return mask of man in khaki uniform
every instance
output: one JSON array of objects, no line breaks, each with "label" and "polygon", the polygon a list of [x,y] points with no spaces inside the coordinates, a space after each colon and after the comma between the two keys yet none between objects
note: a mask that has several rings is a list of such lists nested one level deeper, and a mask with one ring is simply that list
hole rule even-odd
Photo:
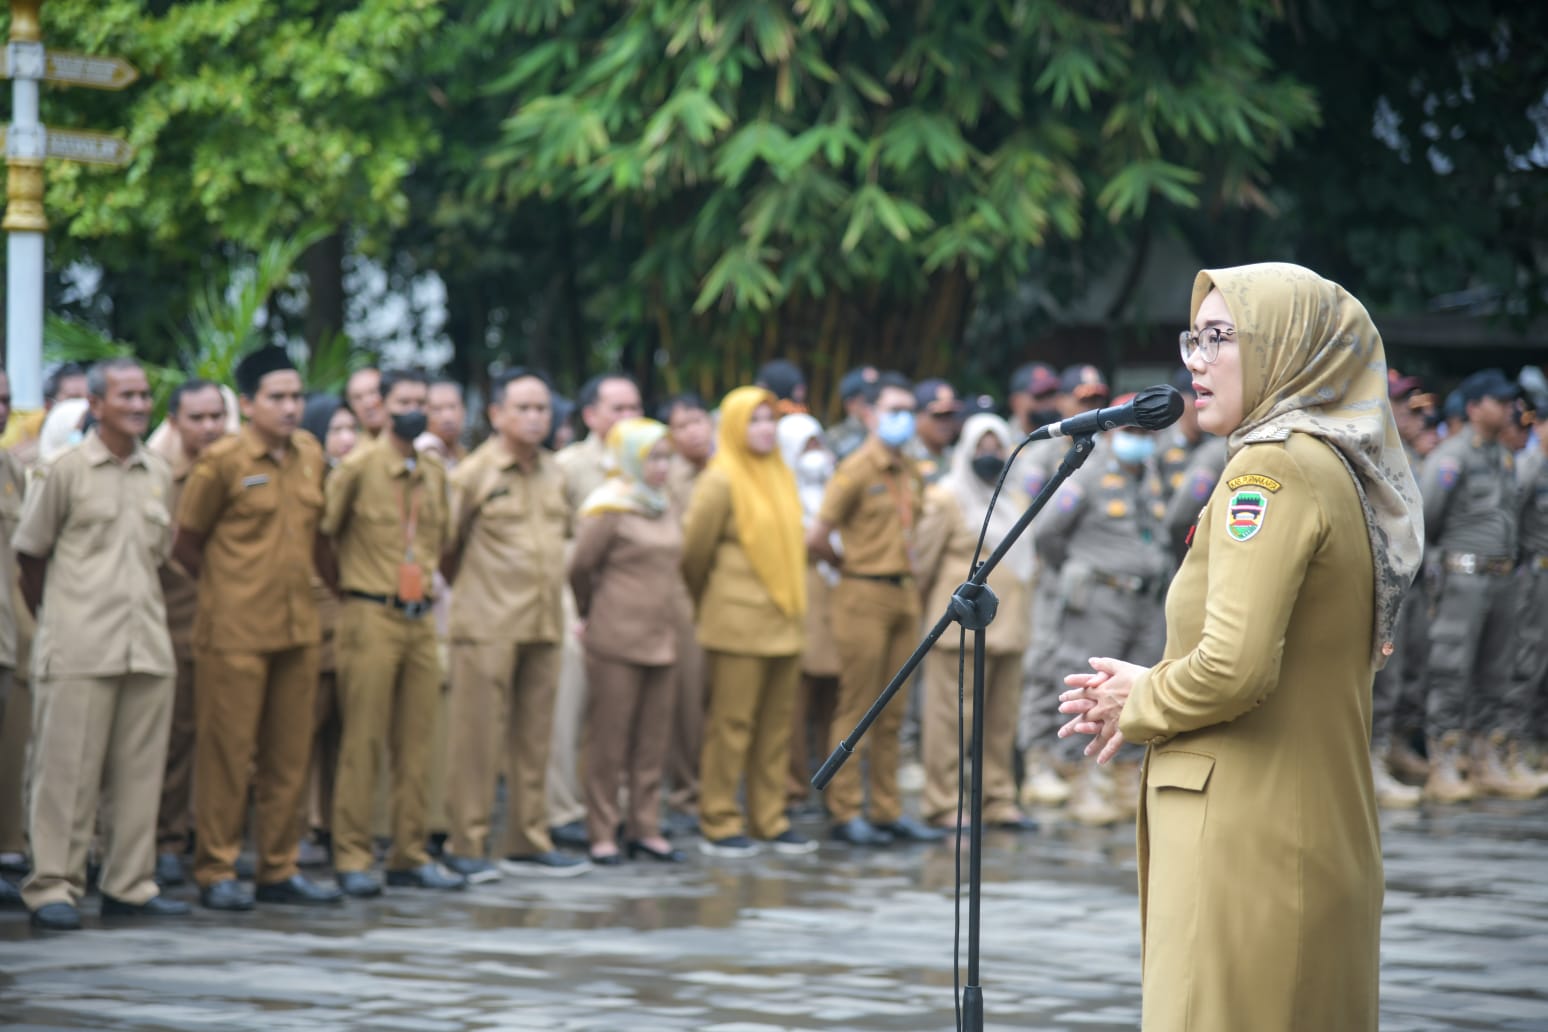
[{"label": "man in khaki uniform", "polygon": [[[26,484],[26,473],[21,463],[10,451],[0,451],[0,534],[6,544],[0,545],[0,729],[5,728],[7,704],[13,692],[18,661],[20,629],[16,609],[17,570],[14,552],[9,546],[19,520]],[[8,375],[0,369],[0,434],[4,433],[10,418],[11,398]],[[0,877],[0,907],[21,905],[22,898],[18,889],[7,879]]]},{"label": "man in khaki uniform", "polygon": [[[565,847],[585,849],[589,846],[584,824],[585,810],[579,770],[580,737],[586,703],[584,660],[578,640],[573,634],[564,634],[560,684],[555,702],[547,784],[547,812],[555,842]],[[556,457],[565,482],[565,494],[571,513],[578,511],[581,504],[608,476],[613,464],[605,444],[606,435],[617,422],[644,414],[639,389],[632,379],[621,373],[600,374],[584,384],[577,399],[588,436],[560,451]],[[572,594],[566,585],[563,595],[566,627],[572,627],[577,620]]]},{"label": "man in khaki uniform", "polygon": [[[850,733],[883,687],[913,651],[919,631],[920,601],[912,570],[912,531],[922,513],[923,485],[914,466],[902,451],[913,435],[916,402],[910,383],[898,373],[886,373],[868,387],[867,442],[839,465],[827,487],[820,510],[807,535],[808,550],[841,570],[841,580],[832,593],[834,610],[845,615],[834,627],[841,665],[839,698],[830,740],[835,741]],[[856,845],[879,846],[898,840],[925,842],[941,840],[945,833],[904,814],[898,786],[899,738],[906,700],[893,699],[861,741],[861,753],[840,769],[826,792],[835,839]],[[869,782],[871,822],[866,820],[862,776]],[[844,552],[841,559],[828,539],[837,529]]]},{"label": "man in khaki uniform", "polygon": [[[174,562],[161,567],[161,581],[176,664],[176,689],[157,826],[156,880],[164,887],[183,884],[182,856],[190,844],[195,729],[193,631],[198,605],[198,583]],[[207,447],[225,435],[226,402],[215,383],[192,378],[175,388],[169,403],[168,418],[174,432],[162,441],[179,445],[160,452],[172,469],[173,487],[168,511],[176,513],[183,488],[194,463]]]},{"label": "man in khaki uniform", "polygon": [[346,384],[345,401],[348,408],[354,413],[359,424],[360,436],[358,446],[378,438],[387,425],[388,417],[383,405],[380,370],[374,367],[364,367],[351,374]]},{"label": "man in khaki uniform", "polygon": [[428,382],[423,373],[407,370],[384,372],[381,382],[388,427],[378,439],[354,450],[328,479],[321,530],[336,542],[342,600],[336,639],[337,673],[342,729],[332,825],[333,855],[340,886],[348,896],[367,897],[381,894],[381,884],[368,872],[373,863],[371,821],[375,791],[386,757],[390,754],[392,845],[387,864],[388,886],[460,890],[467,881],[431,861],[426,848],[431,732],[442,681],[434,622],[430,617],[434,574],[447,538],[446,477],[439,459],[416,452],[412,442],[425,431]]},{"label": "man in khaki uniform", "polygon": [[90,406],[99,426],[45,470],[29,492],[14,539],[28,608],[41,615],[33,660],[36,686],[29,827],[34,863],[22,891],[35,926],[56,931],[80,928],[78,905],[85,892],[86,863],[103,785],[110,789],[102,826],[101,894],[103,916],[163,916],[188,914],[187,904],[162,898],[154,880],[156,815],[173,699],[174,663],[158,574],[169,548],[171,477],[166,464],[141,446],[151,406],[148,380],[136,361],[125,358],[101,362],[89,375]]},{"label": "man in khaki uniform", "polygon": [[[670,787],[667,804],[682,816],[668,823],[668,834],[697,824],[700,754],[707,701],[708,683],[704,653],[697,641],[697,630],[691,603],[679,615],[675,668],[676,690],[672,729],[664,774]],[[668,426],[673,449],[666,490],[679,519],[685,518],[694,489],[713,453],[715,428],[701,397],[688,391],[671,398],[660,408],[660,421]]]},{"label": "man in khaki uniform", "polygon": [[236,864],[242,845],[251,785],[254,789],[257,902],[320,905],[340,902],[338,890],[314,884],[297,871],[298,815],[306,781],[313,729],[320,629],[311,583],[320,543],[317,533],[325,460],[317,440],[298,429],[303,403],[302,378],[282,348],[265,347],[245,357],[234,372],[245,422],[240,433],[209,444],[187,477],[179,499],[174,557],[198,582],[198,608],[194,626],[194,689],[195,875],[204,907],[228,911],[251,910],[256,898],[237,879]]},{"label": "man in khaki uniform", "polygon": [[502,767],[506,773],[505,867],[512,871],[565,876],[584,872],[589,864],[554,849],[548,828],[545,785],[555,697],[559,680],[565,542],[570,533],[571,516],[557,462],[540,447],[551,426],[551,392],[546,379],[534,372],[516,368],[492,386],[489,417],[497,432],[460,464],[451,481],[452,534],[443,567],[454,588],[449,630],[451,666],[450,753],[457,758],[448,773],[449,867],[478,883],[499,877],[486,852],[496,779]]}]

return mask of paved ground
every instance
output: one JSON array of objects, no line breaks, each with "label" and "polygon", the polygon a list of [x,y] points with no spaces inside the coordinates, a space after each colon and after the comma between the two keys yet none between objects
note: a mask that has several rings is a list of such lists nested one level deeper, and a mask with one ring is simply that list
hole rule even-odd
[{"label": "paved ground", "polygon": [[[699,857],[683,868],[630,866],[568,881],[511,879],[453,896],[406,892],[324,913],[273,908],[233,918],[204,913],[179,924],[103,926],[88,901],[88,930],[70,935],[33,936],[22,913],[0,913],[0,1024],[22,1028],[204,1029],[569,1030],[768,1032],[777,1029],[951,1029],[952,849],[921,848],[865,854],[827,846],[815,856],[733,862]],[[1383,1032],[1451,1029],[1548,1030],[1548,799],[1391,816],[1385,826],[1388,882],[1383,955]],[[986,865],[984,980],[990,1029],[1132,1030],[1138,1023],[1138,951],[1132,830],[1095,831],[1053,824],[1038,836],[991,835]]]}]

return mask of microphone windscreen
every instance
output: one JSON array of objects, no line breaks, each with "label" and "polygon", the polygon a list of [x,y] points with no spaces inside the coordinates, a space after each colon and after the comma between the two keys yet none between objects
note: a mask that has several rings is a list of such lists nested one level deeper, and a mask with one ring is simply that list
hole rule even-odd
[{"label": "microphone windscreen", "polygon": [[1174,387],[1164,385],[1155,385],[1138,392],[1133,401],[1137,427],[1151,431],[1163,429],[1175,423],[1183,413],[1186,401]]}]

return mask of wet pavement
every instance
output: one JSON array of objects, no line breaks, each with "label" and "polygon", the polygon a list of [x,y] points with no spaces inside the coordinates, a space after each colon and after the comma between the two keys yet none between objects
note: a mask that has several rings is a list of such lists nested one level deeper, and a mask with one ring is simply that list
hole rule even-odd
[{"label": "wet pavement", "polygon": [[[0,1024],[17,1028],[210,1029],[555,1030],[769,1032],[779,1029],[921,1030],[953,1028],[951,846],[863,852],[827,844],[815,855],[713,861],[694,852],[685,866],[632,864],[566,880],[511,877],[455,895],[401,890],[329,911],[268,907],[243,916],[198,912],[192,919],[154,924],[100,921],[88,899],[85,932],[36,936],[21,912],[0,913]],[[1387,886],[1383,947],[1382,1028],[1385,1032],[1454,1029],[1548,1030],[1548,799],[1389,815],[1384,820]],[[1132,828],[1083,829],[1053,820],[1037,835],[990,834],[987,839],[983,971],[989,1029],[1134,1030],[1139,1020],[1139,951]]]}]

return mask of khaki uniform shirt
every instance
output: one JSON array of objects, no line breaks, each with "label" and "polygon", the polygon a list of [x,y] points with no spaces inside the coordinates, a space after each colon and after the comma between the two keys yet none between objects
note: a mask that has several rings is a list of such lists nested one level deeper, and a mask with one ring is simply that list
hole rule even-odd
[{"label": "khaki uniform shirt", "polygon": [[[192,647],[193,629],[198,608],[198,583],[177,562],[169,560],[161,569],[160,575],[167,615],[168,627],[175,650],[180,654],[186,654]],[[181,495],[192,467],[181,447],[159,450],[153,445],[149,448],[167,461],[171,469],[173,487],[168,511],[178,513]],[[176,441],[175,435],[169,435],[164,439]]]},{"label": "khaki uniform shirt", "polygon": [[451,478],[451,552],[458,557],[449,626],[451,640],[482,642],[555,643],[561,641],[565,543],[571,532],[571,511],[566,499],[566,482],[555,457],[539,448],[535,469],[527,473],[497,435],[487,440],[461,463]]},{"label": "khaki uniform shirt", "polygon": [[[437,456],[420,454],[412,461],[399,453],[389,432],[383,434],[366,448],[353,450],[327,477],[321,531],[336,541],[340,590],[394,598],[398,595],[400,564],[410,561],[418,565],[425,600],[433,595],[433,578],[448,538],[447,480],[444,468]],[[414,524],[411,542],[408,533],[410,519]]]},{"label": "khaki uniform shirt", "polygon": [[1460,432],[1441,442],[1426,460],[1419,483],[1423,500],[1425,528],[1428,541],[1446,552],[1472,554],[1493,558],[1515,558],[1517,547],[1517,487],[1512,456],[1498,442],[1487,444],[1476,439],[1471,428],[1464,425]]},{"label": "khaki uniform shirt", "polygon": [[246,652],[271,652],[318,644],[320,637],[317,609],[312,594],[315,539],[323,502],[322,482],[326,467],[320,444],[304,430],[293,434],[282,460],[276,461],[250,426],[214,443],[199,457],[182,488],[177,513],[177,525],[205,536],[194,628],[194,648]]},{"label": "khaki uniform shirt", "polygon": [[566,447],[557,454],[556,460],[564,480],[564,492],[570,511],[578,512],[591,493],[605,481],[613,467],[612,458],[603,441],[592,433],[584,439]]},{"label": "khaki uniform shirt", "polygon": [[1147,464],[1139,475],[1128,470],[1104,449],[1092,457],[1084,468],[1062,485],[1046,512],[1035,539],[1039,555],[1053,567],[1062,567],[1068,562],[1079,562],[1094,571],[1116,577],[1157,578],[1169,569],[1161,524],[1165,514],[1160,477],[1153,465]]},{"label": "khaki uniform shirt", "polygon": [[138,445],[126,463],[117,461],[94,430],[76,447],[62,453],[52,465],[39,470],[27,496],[13,542],[16,552],[48,560],[47,575],[32,659],[35,678],[48,680],[118,676],[132,673],[171,676],[175,669],[158,571],[169,553],[171,540],[171,474],[165,462]]},{"label": "khaki uniform shirt", "polygon": [[[14,551],[7,545],[0,546],[0,667],[15,669],[18,661],[18,645],[19,626],[16,607],[18,571]],[[0,451],[0,533],[6,543],[11,541],[19,523],[26,486],[26,472],[20,461],[9,452]]]},{"label": "khaki uniform shirt", "polygon": [[587,621],[584,643],[587,651],[612,660],[648,666],[668,666],[675,663],[680,614],[687,608],[687,592],[681,570],[683,535],[678,512],[670,510],[654,518],[635,513],[605,512],[581,518],[577,524],[574,547],[569,566],[569,578],[580,616]]},{"label": "khaki uniform shirt", "polygon": [[872,438],[839,464],[825,491],[818,518],[839,532],[843,548],[843,572],[864,576],[903,576],[912,574],[911,537],[923,511],[923,484],[910,460],[893,456],[879,440]]},{"label": "khaki uniform shirt", "polygon": [[[981,527],[978,521],[967,521],[957,497],[946,485],[935,485],[927,490],[925,510],[918,536],[920,589],[926,601],[925,612],[933,616],[945,611],[970,568]],[[999,600],[997,614],[986,630],[986,646],[989,654],[1002,655],[1024,652],[1030,644],[1032,583],[1030,570],[1026,579],[1019,579],[1011,564],[1002,563],[990,573],[988,584]],[[1017,490],[1004,491],[996,504],[1020,511],[1029,503]],[[936,646],[947,651],[957,651],[961,638],[956,633],[946,633]],[[980,557],[987,556],[999,542],[990,539]]]},{"label": "khaki uniform shirt", "polygon": [[685,514],[696,482],[703,470],[674,452],[671,458],[665,490],[680,520]]}]

